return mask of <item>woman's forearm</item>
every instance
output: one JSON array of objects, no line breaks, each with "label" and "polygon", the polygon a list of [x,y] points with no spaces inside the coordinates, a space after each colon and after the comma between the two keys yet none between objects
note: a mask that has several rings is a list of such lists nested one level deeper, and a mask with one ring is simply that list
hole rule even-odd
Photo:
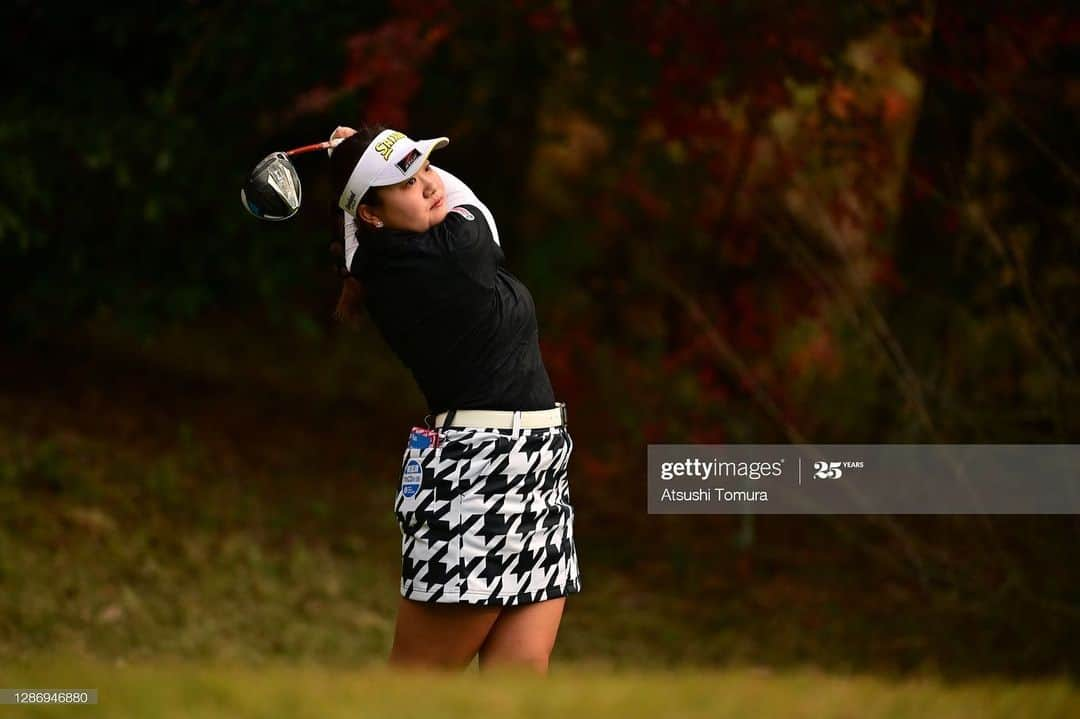
[{"label": "woman's forearm", "polygon": [[[438,173],[443,182],[447,207],[451,208],[462,205],[470,205],[480,209],[488,223],[491,230],[494,241],[501,245],[493,214],[466,184],[450,172],[432,165],[431,167]],[[346,263],[347,267],[355,251],[357,243],[355,236],[355,218],[347,212],[344,213],[343,236],[345,247]]]},{"label": "woman's forearm", "polygon": [[451,208],[462,205],[470,205],[479,208],[484,215],[491,229],[492,236],[496,244],[501,244],[493,215],[486,206],[464,182],[451,173],[432,164],[431,168],[438,173],[443,182],[446,199],[446,207]]}]

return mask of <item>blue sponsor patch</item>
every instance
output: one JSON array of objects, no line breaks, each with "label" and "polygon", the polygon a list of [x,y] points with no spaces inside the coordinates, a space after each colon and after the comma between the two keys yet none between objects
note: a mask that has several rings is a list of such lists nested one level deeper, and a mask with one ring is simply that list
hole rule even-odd
[{"label": "blue sponsor patch", "polygon": [[401,490],[403,495],[408,498],[414,497],[420,489],[423,471],[420,461],[416,459],[410,459],[406,463],[403,472]]}]

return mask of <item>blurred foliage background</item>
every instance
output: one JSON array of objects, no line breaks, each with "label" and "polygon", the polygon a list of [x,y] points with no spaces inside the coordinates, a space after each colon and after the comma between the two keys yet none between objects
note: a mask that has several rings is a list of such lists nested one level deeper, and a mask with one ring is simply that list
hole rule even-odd
[{"label": "blurred foliage background", "polygon": [[[4,8],[4,64],[14,76],[0,102],[0,336],[3,348],[0,577],[7,603],[0,615],[0,650],[9,655],[59,645],[105,654],[355,657],[387,649],[396,589],[396,529],[390,517],[397,447],[425,411],[419,394],[368,323],[345,329],[330,320],[340,284],[328,251],[334,193],[322,153],[296,158],[305,189],[303,211],[288,223],[258,223],[239,207],[239,187],[265,153],[325,139],[336,125],[378,121],[417,136],[450,135],[436,162],[463,177],[498,217],[509,267],[537,297],[544,358],[577,438],[572,482],[585,586],[576,615],[571,601],[559,652],[640,660],[811,662],[836,666],[1020,674],[1078,670],[1080,571],[1068,555],[1080,535],[1076,517],[663,517],[644,514],[645,447],[649,442],[1054,443],[1077,441],[1078,127],[1077,20],[1069,2],[759,1],[417,3],[298,3],[177,2],[105,9],[16,1]],[[49,582],[60,568],[77,566],[69,584]],[[198,620],[236,615],[211,632]]]}]

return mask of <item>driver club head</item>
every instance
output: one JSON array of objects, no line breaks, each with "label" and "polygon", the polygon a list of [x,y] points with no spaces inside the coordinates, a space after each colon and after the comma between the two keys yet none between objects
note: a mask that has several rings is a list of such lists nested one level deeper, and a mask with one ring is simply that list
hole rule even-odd
[{"label": "driver club head", "polygon": [[248,178],[241,191],[241,198],[245,208],[258,219],[277,221],[289,219],[298,212],[301,201],[301,183],[295,168],[287,155],[282,152],[273,152],[260,161]]}]

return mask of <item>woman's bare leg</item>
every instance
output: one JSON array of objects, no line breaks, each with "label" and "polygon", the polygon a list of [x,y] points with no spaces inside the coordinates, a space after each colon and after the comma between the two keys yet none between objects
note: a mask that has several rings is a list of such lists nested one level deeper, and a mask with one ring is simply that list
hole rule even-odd
[{"label": "woman's bare leg", "polygon": [[399,604],[394,641],[388,663],[392,666],[420,666],[438,669],[464,669],[470,664],[498,616],[503,607],[496,606],[490,607],[454,604],[427,603],[402,597]]},{"label": "woman's bare leg", "polygon": [[504,608],[480,649],[479,664],[481,670],[501,666],[507,666],[530,669],[540,674],[547,674],[550,655],[553,650],[566,599],[566,596],[539,602]]}]

